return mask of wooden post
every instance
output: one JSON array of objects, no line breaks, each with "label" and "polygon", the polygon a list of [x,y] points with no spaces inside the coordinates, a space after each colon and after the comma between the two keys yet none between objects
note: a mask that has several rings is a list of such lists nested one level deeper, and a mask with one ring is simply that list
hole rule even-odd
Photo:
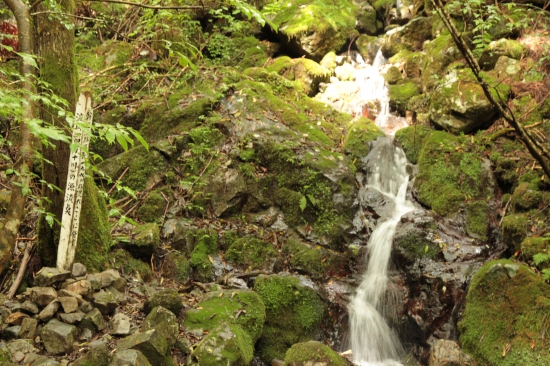
[{"label": "wooden post", "polygon": [[85,176],[85,162],[90,138],[88,133],[83,133],[82,129],[76,124],[79,122],[85,122],[89,124],[93,123],[93,111],[91,101],[91,97],[88,95],[80,94],[76,107],[75,116],[75,125],[73,131],[69,164],[62,219],[61,223],[60,240],[58,248],[57,261],[57,268],[61,270],[68,270],[74,261],[78,236],[79,223]]}]

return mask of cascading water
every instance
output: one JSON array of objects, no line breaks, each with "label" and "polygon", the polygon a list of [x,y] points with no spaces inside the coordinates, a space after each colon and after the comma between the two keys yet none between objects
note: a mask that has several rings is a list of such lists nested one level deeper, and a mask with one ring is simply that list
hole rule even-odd
[{"label": "cascading water", "polygon": [[414,209],[413,204],[405,199],[409,179],[406,170],[407,160],[402,150],[394,146],[390,137],[376,144],[365,160],[368,175],[366,185],[361,189],[375,189],[384,195],[387,205],[391,205],[393,209],[391,214],[386,221],[380,223],[372,233],[367,246],[368,254],[368,261],[367,270],[356,292],[349,305],[350,325],[350,334],[353,358],[360,365],[401,365],[396,361],[402,354],[402,348],[397,337],[385,320],[383,315],[386,311],[384,300],[389,282],[387,274],[392,245],[392,241],[396,227],[402,215]]}]

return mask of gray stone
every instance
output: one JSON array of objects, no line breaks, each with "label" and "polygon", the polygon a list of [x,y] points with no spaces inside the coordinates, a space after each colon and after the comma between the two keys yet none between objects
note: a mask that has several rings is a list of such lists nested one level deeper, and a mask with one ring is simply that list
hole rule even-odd
[{"label": "gray stone", "polygon": [[245,350],[252,349],[253,345],[252,341],[246,332],[237,324],[228,324],[224,323],[211,331],[198,345],[193,354],[198,361],[199,365],[203,364],[230,365],[249,365],[252,360],[252,354]]},{"label": "gray stone", "polygon": [[89,350],[84,356],[73,362],[71,366],[85,366],[89,365],[98,366],[105,366],[108,364],[109,352],[108,346],[106,341],[102,340],[96,340],[88,344]]},{"label": "gray stone", "polygon": [[60,306],[60,305],[59,301],[55,300],[51,302],[38,314],[38,320],[44,321],[45,322],[51,319],[56,313]]},{"label": "gray stone", "polygon": [[169,310],[175,314],[179,314],[183,306],[182,301],[178,293],[175,289],[169,288],[158,292],[149,298],[144,304],[144,313],[149,314],[152,309],[158,306],[161,306]]},{"label": "gray stone", "polygon": [[101,286],[101,274],[97,273],[93,274],[89,274],[86,276],[86,280],[89,281],[92,286],[94,292],[100,290]]},{"label": "gray stone", "polygon": [[103,317],[103,316],[97,308],[94,308],[94,309],[87,313],[84,318],[81,324],[82,329],[83,328],[87,328],[100,331],[106,328],[106,323]]},{"label": "gray stone", "polygon": [[45,306],[49,304],[58,297],[57,291],[51,287],[31,287],[30,290],[30,299],[39,306]]},{"label": "gray stone", "polygon": [[453,341],[440,339],[441,340],[436,341],[432,348],[429,361],[429,366],[471,366],[475,365],[475,364],[472,358],[461,350],[457,342]]},{"label": "gray stone", "polygon": [[127,350],[116,352],[113,357],[109,366],[151,366],[151,363],[147,359],[140,351],[132,349],[127,349]]},{"label": "gray stone", "polygon": [[89,328],[84,328],[80,327],[81,332],[80,332],[79,336],[79,340],[82,340],[89,341],[93,338],[94,334],[93,330]]},{"label": "gray stone", "polygon": [[71,313],[77,310],[78,308],[78,302],[76,298],[72,297],[64,296],[59,296],[58,299],[62,306],[65,313]]},{"label": "gray stone", "polygon": [[113,287],[108,287],[104,290],[114,296],[116,302],[123,305],[127,303],[127,297],[125,294]]},{"label": "gray stone", "polygon": [[79,305],[83,303],[85,301],[82,296],[71,291],[66,289],[62,289],[58,291],[58,296],[61,297],[61,296],[68,297],[75,297]]},{"label": "gray stone", "polygon": [[85,266],[83,264],[79,263],[75,263],[72,265],[71,274],[74,277],[79,277],[84,276],[87,274],[87,270]]},{"label": "gray stone", "polygon": [[31,301],[27,300],[21,304],[21,308],[20,309],[28,313],[33,314],[38,314],[39,312],[39,310],[36,304]]},{"label": "gray stone", "polygon": [[34,339],[34,338],[36,334],[36,329],[38,324],[38,320],[33,318],[26,318],[22,321],[20,333],[20,338],[27,339]]},{"label": "gray stone", "polygon": [[95,307],[103,314],[109,314],[113,312],[116,308],[118,304],[115,298],[111,293],[101,290],[101,291],[93,295],[93,302]]},{"label": "gray stone", "polygon": [[101,288],[105,288],[111,286],[118,290],[123,290],[126,285],[126,280],[120,276],[119,272],[113,269],[109,269],[100,273]]},{"label": "gray stone", "polygon": [[29,366],[60,366],[61,364],[55,360],[49,358],[44,356],[39,356],[39,357],[35,359],[32,363],[29,364]]},{"label": "gray stone", "polygon": [[[23,355],[31,353],[38,352],[38,351],[34,346],[32,341],[31,340],[23,339],[16,339],[18,340],[14,340],[7,343],[7,347],[13,356],[17,353],[19,353]],[[21,361],[16,361],[19,362]]]},{"label": "gray stone", "polygon": [[42,341],[48,353],[55,355],[67,353],[71,351],[73,347],[73,343],[75,342],[78,330],[75,326],[66,324],[61,322],[56,319],[51,319],[44,327],[41,334]]},{"label": "gray stone", "polygon": [[35,286],[49,286],[56,283],[62,282],[69,278],[71,274],[69,271],[59,270],[57,268],[44,267],[35,275],[34,282]]},{"label": "gray stone", "polygon": [[166,360],[165,357],[168,350],[168,346],[167,341],[161,333],[155,330],[148,330],[148,331],[131,335],[117,343],[116,350],[123,351],[129,349],[139,350],[148,359],[151,364],[161,366],[165,365]]},{"label": "gray stone", "polygon": [[87,299],[91,299],[94,290],[91,283],[87,280],[80,280],[63,287],[66,289],[76,294],[80,295],[84,298]]},{"label": "gray stone", "polygon": [[2,330],[2,338],[8,340],[6,339],[10,339],[19,338],[21,327],[22,326],[17,325],[15,326],[8,327]]},{"label": "gray stone", "polygon": [[93,306],[90,302],[86,301],[83,301],[79,308],[79,310],[85,313],[87,313],[93,310]]},{"label": "gray stone", "polygon": [[109,324],[110,333],[120,335],[126,335],[130,333],[130,318],[126,315],[122,313],[116,313],[110,321]]},{"label": "gray stone", "polygon": [[72,313],[58,313],[59,316],[63,322],[70,324],[74,324],[78,322],[82,321],[85,315],[82,311],[76,311]]},{"label": "gray stone", "polygon": [[170,311],[166,309],[161,306],[157,306],[149,313],[143,322],[142,326],[142,330],[145,331],[152,329],[155,329],[161,333],[167,340],[170,347],[176,343],[178,336],[179,332],[179,328],[178,321],[175,315]]}]

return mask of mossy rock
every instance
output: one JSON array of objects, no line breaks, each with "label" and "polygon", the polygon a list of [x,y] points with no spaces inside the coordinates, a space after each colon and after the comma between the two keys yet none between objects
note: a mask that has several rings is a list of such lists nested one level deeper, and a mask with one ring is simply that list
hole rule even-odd
[{"label": "mossy rock", "polygon": [[374,141],[376,138],[385,136],[385,133],[371,120],[363,117],[348,124],[346,136],[345,135],[343,150],[354,159],[358,159],[359,160],[368,155],[370,149],[369,142]]},{"label": "mossy rock", "polygon": [[183,323],[184,327],[188,330],[201,330],[207,332],[211,331],[223,323],[235,324],[240,326],[248,335],[253,345],[261,335],[266,315],[266,310],[263,302],[261,298],[256,292],[248,290],[220,290],[207,293],[195,308],[187,310],[185,319]]},{"label": "mossy rock", "polygon": [[541,336],[550,323],[546,315],[550,309],[550,289],[546,283],[526,266],[509,260],[499,260],[487,263],[475,274],[469,288],[462,317],[458,324],[462,348],[471,355],[481,364],[500,366],[550,364],[550,342]]},{"label": "mossy rock", "polygon": [[[526,237],[521,243],[521,252],[522,256],[527,262],[532,263],[533,261],[533,257],[537,254],[548,254],[548,249],[550,246],[550,237]],[[548,266],[548,262],[543,262],[538,265],[538,269],[547,268]]]},{"label": "mossy rock", "polygon": [[337,353],[329,347],[318,341],[310,341],[293,345],[286,353],[284,360],[286,366],[306,366],[310,365],[323,366],[346,366],[347,362]]},{"label": "mossy rock", "polygon": [[412,263],[418,259],[424,258],[435,259],[440,252],[440,248],[431,241],[426,239],[426,234],[418,229],[414,230],[406,231],[403,234],[397,234],[394,240],[394,246],[397,253],[406,258],[409,263]]},{"label": "mossy rock", "polygon": [[483,52],[478,61],[481,68],[487,70],[493,69],[501,56],[506,56],[513,59],[520,60],[524,56],[529,55],[529,48],[516,40],[508,39],[504,39],[504,38],[490,43],[485,51]]},{"label": "mossy rock", "polygon": [[369,35],[375,35],[380,34],[383,29],[384,23],[377,17],[378,13],[375,8],[374,8],[368,4],[362,4],[362,8],[357,18],[356,23],[356,28],[362,33]]},{"label": "mossy rock", "polygon": [[271,264],[272,260],[278,256],[278,254],[271,243],[262,240],[251,236],[246,236],[236,239],[231,243],[225,255],[225,259],[242,269],[247,270],[251,270],[261,268],[266,268]]},{"label": "mossy rock", "polygon": [[415,79],[419,78],[422,74],[422,70],[424,62],[425,57],[424,53],[420,52],[413,52],[406,50],[402,50],[390,58],[388,61],[393,64],[403,64],[403,72],[404,76],[408,79]]},{"label": "mossy rock", "polygon": [[331,51],[339,51],[345,43],[357,33],[355,29],[356,20],[359,8],[353,1],[345,0],[336,3],[325,0],[298,0],[279,8],[271,21],[279,30],[278,34],[287,49],[298,56],[305,55],[314,60],[321,60],[324,55]]},{"label": "mossy rock", "polygon": [[402,50],[417,51],[421,50],[424,42],[431,38],[431,25],[432,17],[419,17],[412,20],[406,25],[389,34],[384,35],[384,43],[381,48],[384,56],[390,58]]},{"label": "mossy rock", "polygon": [[161,222],[164,215],[164,211],[167,203],[163,196],[171,197],[171,193],[169,189],[163,188],[165,189],[156,189],[150,192],[149,193],[137,211],[137,215],[142,221],[147,222]]},{"label": "mossy rock", "polygon": [[160,242],[160,231],[156,223],[147,223],[135,227],[132,233],[132,240],[128,243],[122,243],[123,247],[131,253],[135,258],[149,259],[158,249]]},{"label": "mossy rock", "polygon": [[424,48],[425,56],[422,68],[422,84],[423,92],[431,91],[440,80],[441,76],[444,75],[447,66],[454,62],[462,59],[462,55],[456,46],[452,38],[448,33],[444,35],[440,35],[433,40],[427,43]]},{"label": "mossy rock", "polygon": [[121,268],[125,274],[138,277],[147,282],[152,279],[152,272],[150,266],[146,263],[138,259],[136,259],[128,252],[122,249],[115,249],[109,253],[109,257],[110,257],[112,261],[112,265],[110,267],[117,270]]},{"label": "mossy rock", "polygon": [[339,253],[317,246],[312,246],[301,241],[296,237],[290,237],[282,247],[283,253],[289,255],[291,266],[295,269],[299,269],[305,272],[313,278],[344,277],[348,272],[349,265],[345,256]]},{"label": "mossy rock", "polygon": [[520,248],[521,243],[527,235],[527,217],[522,214],[511,214],[513,215],[508,215],[503,218],[501,227],[502,229],[502,236],[504,244],[506,244],[512,253],[516,251]]},{"label": "mossy rock", "polygon": [[401,72],[397,67],[393,66],[391,66],[386,72],[384,75],[384,78],[387,84],[391,85],[395,85],[396,84],[403,79],[402,73]]},{"label": "mossy rock", "polygon": [[401,129],[397,131],[395,135],[395,139],[401,144],[402,149],[403,149],[408,160],[413,164],[417,164],[419,155],[423,145],[424,139],[433,131],[430,127],[422,125],[413,125]]},{"label": "mossy rock", "polygon": [[328,82],[332,71],[312,60],[304,58],[292,59],[287,56],[283,56],[275,59],[272,64],[267,67],[267,70],[279,74],[292,81],[297,81],[298,85],[303,89],[304,93],[311,97],[318,93],[319,82]]},{"label": "mossy rock", "polygon": [[370,36],[365,34],[361,34],[357,39],[355,43],[359,52],[363,58],[365,62],[371,64],[375,58],[382,44],[382,39],[374,36]]},{"label": "mossy rock", "polygon": [[466,230],[469,235],[474,238],[477,238],[481,240],[486,240],[489,226],[489,208],[487,202],[484,200],[478,200],[474,201],[470,201],[465,204],[466,220]]},{"label": "mossy rock", "polygon": [[516,211],[517,212],[524,212],[538,207],[542,200],[542,192],[538,190],[537,186],[527,182],[522,182],[517,186],[512,195],[512,199],[511,203]]},{"label": "mossy rock", "polygon": [[400,115],[404,115],[406,110],[408,110],[408,104],[410,99],[416,96],[420,95],[420,90],[415,82],[410,81],[406,81],[395,85],[389,85],[388,90],[390,101],[390,105],[392,109],[397,111]]},{"label": "mossy rock", "polygon": [[248,366],[253,359],[254,345],[249,336],[239,325],[223,323],[211,331],[197,346],[192,355],[193,360],[197,363],[191,361],[190,365],[209,366],[221,365],[234,366]]},{"label": "mossy rock", "polygon": [[458,212],[460,206],[467,198],[474,199],[484,199],[493,195],[494,183],[488,162],[484,160],[476,150],[476,146],[463,139],[442,131],[433,131],[424,140],[424,144],[418,158],[419,173],[414,182],[417,198],[421,203],[430,207],[439,214],[445,216]]},{"label": "mossy rock", "polygon": [[291,276],[274,276],[261,276],[256,279],[254,289],[261,297],[266,307],[266,321],[257,346],[260,356],[264,361],[269,362],[275,358],[283,359],[287,350],[294,344],[311,340],[318,331],[326,312],[326,307],[312,288],[301,286],[299,278]]},{"label": "mossy rock", "polygon": [[213,278],[213,271],[212,256],[217,253],[217,240],[218,236],[216,231],[200,229],[196,233],[196,245],[191,253],[189,263],[193,271],[193,277],[196,281],[203,282],[210,282]]},{"label": "mossy rock", "polygon": [[77,248],[74,261],[84,264],[90,271],[99,271],[106,265],[108,258],[108,253],[112,243],[108,213],[104,197],[100,193],[92,178],[86,178],[84,185],[82,205],[80,215],[80,226],[78,234]]},{"label": "mossy rock", "polygon": [[186,283],[190,280],[192,271],[188,260],[185,255],[179,252],[172,252],[165,257],[164,263],[162,267],[163,274],[167,277],[172,279],[176,282],[181,284]]}]

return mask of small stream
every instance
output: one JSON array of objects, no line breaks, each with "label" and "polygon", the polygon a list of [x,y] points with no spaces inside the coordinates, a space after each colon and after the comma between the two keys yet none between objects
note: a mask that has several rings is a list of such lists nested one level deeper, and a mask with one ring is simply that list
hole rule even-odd
[{"label": "small stream", "polygon": [[[357,289],[348,306],[352,355],[356,364],[363,366],[398,366],[402,364],[397,361],[405,354],[397,336],[388,323],[385,316],[391,310],[392,286],[387,274],[394,234],[401,217],[414,209],[414,204],[406,199],[409,176],[407,172],[407,160],[403,151],[394,145],[392,136],[398,129],[408,126],[405,118],[394,116],[390,114],[388,89],[383,76],[387,69],[386,61],[379,50],[371,66],[364,62],[358,53],[338,57],[339,68],[354,69],[354,83],[334,78],[316,98],[344,112],[349,113],[357,117],[368,116],[389,136],[377,139],[367,157],[363,158],[363,165],[366,172],[366,178],[359,177],[360,182],[359,202],[368,191],[377,190],[383,197],[388,215],[380,218],[368,241],[366,258],[367,268]],[[348,90],[346,97],[339,100],[335,94],[335,90]],[[336,75],[340,74],[337,67]]]}]

